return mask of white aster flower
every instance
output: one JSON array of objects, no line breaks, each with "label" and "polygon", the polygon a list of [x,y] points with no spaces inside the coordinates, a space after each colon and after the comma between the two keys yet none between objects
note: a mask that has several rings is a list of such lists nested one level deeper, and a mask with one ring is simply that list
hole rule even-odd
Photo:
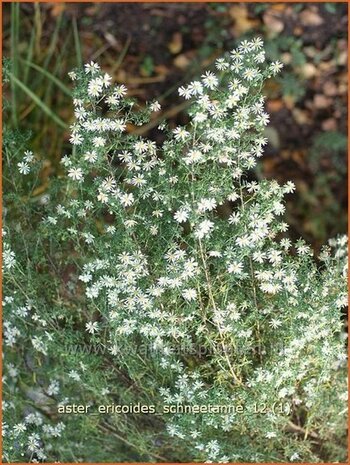
[{"label": "white aster flower", "polygon": [[84,160],[90,162],[90,163],[94,163],[97,159],[97,155],[95,151],[89,151],[91,152],[86,152],[84,156]]},{"label": "white aster flower", "polygon": [[77,79],[77,76],[76,72],[72,71],[67,73],[69,74],[68,75],[71,80],[74,81]]},{"label": "white aster flower", "polygon": [[229,63],[226,62],[224,58],[218,58],[216,61],[216,68],[221,71],[225,70],[229,68]]},{"label": "white aster flower", "polygon": [[200,223],[199,224],[196,229],[194,234],[197,239],[201,239],[210,234],[214,226],[214,224],[212,221],[208,220],[205,220]]},{"label": "white aster flower", "polygon": [[209,251],[208,254],[211,257],[219,258],[222,257],[222,253],[218,251],[212,250],[213,251]]},{"label": "white aster flower", "polygon": [[106,140],[102,137],[94,137],[93,140],[93,145],[96,147],[104,147],[106,143]]},{"label": "white aster flower", "polygon": [[240,221],[240,213],[238,212],[234,212],[229,216],[228,220],[229,224],[235,225],[236,224]]},{"label": "white aster flower", "polygon": [[85,64],[85,73],[90,74],[94,74],[99,71],[100,67],[98,64],[92,61],[89,63]]},{"label": "white aster flower", "polygon": [[159,230],[158,226],[156,225],[151,225],[150,228],[150,234],[154,236],[158,234]]},{"label": "white aster flower", "polygon": [[135,201],[133,193],[123,193],[125,194],[121,194],[119,197],[121,204],[125,207],[131,206],[134,202]]},{"label": "white aster flower", "polygon": [[114,94],[111,94],[113,95],[109,95],[106,99],[106,102],[110,105],[117,105],[120,101],[120,97]]},{"label": "white aster flower", "polygon": [[218,80],[215,74],[209,71],[207,71],[203,76],[202,74],[202,79],[204,86],[212,90],[218,86]]},{"label": "white aster flower", "polygon": [[118,98],[124,97],[127,93],[127,89],[125,85],[122,84],[122,85],[117,86],[114,91],[114,95]]},{"label": "white aster flower", "polygon": [[108,201],[108,197],[107,193],[106,193],[101,190],[97,196],[97,200],[103,203],[107,203]]},{"label": "white aster flower", "polygon": [[274,75],[278,73],[283,67],[283,64],[277,60],[270,65],[270,69]]},{"label": "white aster flower", "polygon": [[149,109],[153,112],[157,112],[161,110],[161,106],[159,102],[157,101],[155,101],[151,103]]},{"label": "white aster flower", "polygon": [[96,78],[96,79],[91,80],[88,85],[88,94],[93,97],[97,97],[102,93],[103,87],[102,82],[100,78]]},{"label": "white aster flower", "polygon": [[30,163],[33,161],[34,161],[34,155],[32,151],[27,150],[27,151],[24,152],[24,156],[23,158],[25,162]]},{"label": "white aster flower", "polygon": [[112,78],[108,73],[105,73],[101,79],[100,81],[102,86],[106,88],[110,86]]},{"label": "white aster flower", "polygon": [[178,223],[182,223],[187,221],[189,217],[189,211],[186,209],[180,209],[174,214],[174,218]]},{"label": "white aster flower", "polygon": [[30,171],[30,167],[28,163],[24,161],[22,162],[20,162],[17,164],[19,172],[24,175],[30,174],[29,173]]},{"label": "white aster flower", "polygon": [[70,138],[70,142],[74,145],[81,145],[83,141],[83,136],[80,134],[76,132],[72,134]]},{"label": "white aster flower", "polygon": [[242,274],[243,269],[243,265],[241,262],[233,261],[228,267],[228,272],[232,274],[238,275]]},{"label": "white aster flower", "polygon": [[191,98],[193,94],[192,95],[192,90],[188,87],[183,87],[183,86],[178,89],[178,91],[179,95],[183,97],[187,100]]},{"label": "white aster flower", "polygon": [[255,79],[258,75],[257,69],[249,68],[244,71],[243,76],[249,81],[251,81]]},{"label": "white aster flower", "polygon": [[255,37],[251,42],[252,51],[253,50],[260,50],[263,46],[263,39],[262,41],[261,37]]},{"label": "white aster flower", "polygon": [[83,172],[81,168],[70,168],[68,172],[68,177],[72,178],[73,180],[80,181],[83,179]]},{"label": "white aster flower", "polygon": [[16,436],[23,432],[27,430],[25,423],[17,423],[19,424],[15,424],[13,428],[13,431]]},{"label": "white aster flower", "polygon": [[284,186],[284,192],[287,193],[292,193],[294,192],[296,188],[295,189],[295,185],[292,181],[288,181]]},{"label": "white aster flower", "polygon": [[197,150],[190,150],[187,155],[184,159],[186,164],[189,165],[193,164],[194,163],[201,162],[203,159],[203,155],[201,151]]},{"label": "white aster flower", "polygon": [[185,289],[182,294],[185,300],[190,301],[192,301],[196,299],[197,295],[197,293],[195,289]]},{"label": "white aster flower", "polygon": [[178,140],[185,141],[190,135],[190,133],[182,127],[178,127],[173,130],[174,136],[175,139]]},{"label": "white aster flower", "polygon": [[203,198],[198,202],[198,206],[197,207],[199,212],[211,211],[212,210],[216,208],[217,204],[216,200],[213,198],[211,198],[207,199]]},{"label": "white aster flower", "polygon": [[91,334],[93,334],[99,331],[99,325],[97,321],[93,322],[89,321],[91,322],[86,323],[86,331],[90,333]]}]

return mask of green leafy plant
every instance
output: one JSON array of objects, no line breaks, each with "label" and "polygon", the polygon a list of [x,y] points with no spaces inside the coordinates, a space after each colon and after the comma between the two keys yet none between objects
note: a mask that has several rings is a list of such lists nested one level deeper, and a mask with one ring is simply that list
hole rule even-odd
[{"label": "green leafy plant", "polygon": [[[263,83],[282,69],[280,62],[266,63],[262,40],[243,41],[238,48],[216,62],[216,72],[207,71],[201,78],[179,89],[180,95],[191,101],[189,125],[171,129],[164,120],[157,129],[166,135],[163,144],[127,133],[127,125],[144,125],[161,106],[155,101],[142,108],[128,96],[125,85],[112,86],[111,79],[94,61],[72,72],[75,121],[71,127],[72,153],[61,158],[66,174],[53,182],[43,193],[38,186],[40,163],[30,151],[23,154],[23,144],[5,144],[5,157],[8,173],[4,231],[4,275],[6,294],[4,299],[5,383],[5,461],[122,461],[167,461],[252,462],[345,460],[346,362],[342,309],[346,304],[346,237],[332,239],[316,260],[310,247],[301,239],[294,243],[287,237],[288,225],[283,221],[284,197],[294,191],[293,181],[281,186],[275,181],[248,182],[247,173],[262,155],[266,141],[262,134],[270,119],[264,109]],[[85,411],[73,411],[79,403]]]}]

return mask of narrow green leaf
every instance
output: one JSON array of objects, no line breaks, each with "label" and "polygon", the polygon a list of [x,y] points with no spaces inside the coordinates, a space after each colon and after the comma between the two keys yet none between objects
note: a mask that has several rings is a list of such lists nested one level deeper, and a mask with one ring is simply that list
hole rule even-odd
[{"label": "narrow green leaf", "polygon": [[64,122],[64,121],[59,118],[47,105],[22,82],[18,79],[11,73],[9,73],[10,78],[11,78],[13,83],[17,86],[31,98],[35,104],[39,107],[50,117],[61,127],[65,129],[67,128],[67,126]]},{"label": "narrow green leaf", "polygon": [[73,27],[74,40],[76,53],[77,64],[80,69],[83,65],[82,58],[82,54],[80,41],[77,23],[76,17],[75,19],[74,17],[72,21]]},{"label": "narrow green leaf", "polygon": [[[27,55],[26,62],[31,62],[32,60],[34,48],[36,31],[34,27],[33,28],[31,34],[30,42],[29,43]],[[23,81],[26,85],[28,81],[29,69],[30,69],[29,66],[26,66],[24,70],[23,79]]]},{"label": "narrow green leaf", "polygon": [[[18,76],[18,53],[19,31],[19,3],[11,3],[11,35],[10,33],[11,60],[12,72],[14,76]],[[17,108],[17,99],[16,88],[13,82],[11,82],[11,90],[12,112],[12,118],[14,126],[16,127],[18,123]]]},{"label": "narrow green leaf", "polygon": [[69,88],[62,83],[62,81],[61,81],[52,74],[43,68],[36,64],[28,61],[26,60],[21,60],[29,66],[41,73],[45,76],[50,80],[63,91],[66,95],[71,96],[71,92]]},{"label": "narrow green leaf", "polygon": [[122,63],[129,48],[131,41],[131,37],[129,36],[116,62],[112,69],[112,74],[119,68]]}]

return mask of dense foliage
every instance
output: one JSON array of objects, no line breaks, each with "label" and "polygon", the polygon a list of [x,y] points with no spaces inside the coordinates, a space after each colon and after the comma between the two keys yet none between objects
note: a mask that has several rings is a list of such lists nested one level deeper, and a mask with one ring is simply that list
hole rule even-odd
[{"label": "dense foliage", "polygon": [[[71,129],[72,153],[61,158],[66,173],[46,186],[40,186],[41,162],[26,147],[26,138],[5,128],[4,149],[5,174],[4,247],[4,340],[5,348],[4,457],[6,461],[168,461],[251,462],[344,460],[346,397],[346,360],[342,308],[346,306],[346,237],[337,237],[316,257],[302,239],[293,244],[287,234],[288,226],[283,220],[284,196],[295,191],[292,181],[281,186],[275,181],[250,181],[249,173],[263,153],[268,116],[264,109],[263,84],[282,69],[280,62],[266,63],[261,39],[241,43],[239,47],[216,62],[217,72],[210,71],[178,92],[191,101],[189,126],[170,129],[165,121],[158,127],[166,139],[162,145],[127,133],[128,124],[143,125],[159,107],[158,101],[140,109],[123,85],[112,86],[111,77],[92,62],[69,74],[75,84],[74,103],[76,120]],[[90,406],[90,413],[61,413],[60,409],[75,403]],[[116,405],[129,406],[121,413],[113,413]],[[144,414],[134,409],[144,405]],[[107,412],[97,406],[111,406]]]}]

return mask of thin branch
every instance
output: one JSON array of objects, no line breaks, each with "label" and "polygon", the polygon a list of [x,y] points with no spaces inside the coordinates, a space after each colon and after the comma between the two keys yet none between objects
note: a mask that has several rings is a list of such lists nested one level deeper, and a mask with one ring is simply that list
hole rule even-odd
[{"label": "thin branch", "polygon": [[144,454],[148,454],[166,463],[168,460],[164,457],[154,453],[140,449],[141,448],[137,446],[121,436],[113,429],[108,424],[104,423],[102,424],[104,425],[98,425],[98,428],[105,432],[108,432],[124,443]]}]

